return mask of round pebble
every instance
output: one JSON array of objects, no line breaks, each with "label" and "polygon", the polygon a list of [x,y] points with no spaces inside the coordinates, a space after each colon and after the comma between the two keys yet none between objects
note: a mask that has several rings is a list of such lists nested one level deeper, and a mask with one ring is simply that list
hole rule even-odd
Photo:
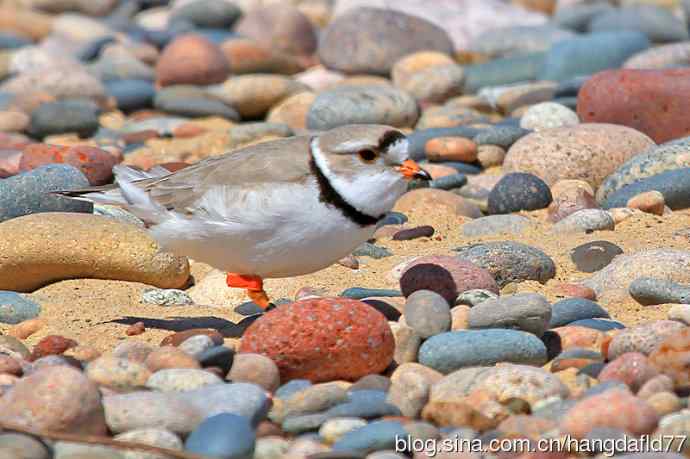
[{"label": "round pebble", "polygon": [[526,210],[538,210],[546,207],[551,203],[552,199],[551,192],[548,186],[538,177],[532,174],[518,173],[512,173],[504,176],[491,191],[488,198],[488,211],[492,214],[504,214]]},{"label": "round pebble", "polygon": [[432,291],[424,290],[417,290],[408,296],[405,306],[404,316],[406,324],[413,329],[416,334],[423,338],[427,338],[450,330],[451,320],[450,309],[447,301],[440,295]]}]

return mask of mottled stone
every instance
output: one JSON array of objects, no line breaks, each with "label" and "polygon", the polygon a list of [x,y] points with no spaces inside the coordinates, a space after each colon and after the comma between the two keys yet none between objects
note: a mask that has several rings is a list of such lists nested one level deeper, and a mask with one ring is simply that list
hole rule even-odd
[{"label": "mottled stone", "polygon": [[489,299],[471,308],[469,312],[468,323],[470,329],[497,329],[501,328],[525,331],[541,337],[548,327],[551,316],[551,306],[543,296],[533,293],[519,294],[504,296],[494,299]]},{"label": "mottled stone", "polygon": [[551,309],[551,319],[549,324],[549,328],[560,327],[582,319],[599,318],[610,318],[608,312],[595,302],[582,298],[569,298],[552,304]]},{"label": "mottled stone", "polygon": [[638,277],[629,285],[629,293],[635,300],[644,305],[652,305],[668,303],[686,304],[690,304],[690,287],[685,286],[669,280],[651,278],[649,277]]},{"label": "mottled stone", "polygon": [[624,382],[633,392],[637,392],[645,383],[659,374],[659,371],[651,364],[651,360],[641,353],[624,353],[606,365],[599,374],[598,379],[602,382],[612,380]]},{"label": "mottled stone", "polygon": [[552,102],[542,102],[528,108],[522,116],[520,120],[520,127],[536,131],[567,126],[573,126],[579,124],[579,119],[577,114],[569,108],[560,104]]},{"label": "mottled stone", "polygon": [[538,210],[546,207],[552,202],[552,196],[549,187],[538,177],[534,175],[525,173],[510,173],[505,175],[493,188],[489,194],[488,199],[488,212],[491,214],[506,214],[526,210]]},{"label": "mottled stone", "polygon": [[572,233],[590,233],[596,231],[615,230],[615,222],[609,212],[599,209],[583,209],[571,214],[554,224],[550,231],[563,234]]},{"label": "mottled stone", "polygon": [[684,325],[674,321],[662,320],[645,324],[631,327],[621,331],[614,336],[608,347],[608,358],[612,360],[625,353],[632,352],[638,352],[648,356],[667,338],[671,336],[675,333],[685,328]]},{"label": "mottled stone", "polygon": [[607,209],[627,206],[629,202],[643,193],[655,192],[661,194],[663,198],[663,202],[672,210],[685,209],[690,207],[690,200],[688,197],[688,191],[690,184],[690,168],[683,168],[672,170],[648,177],[623,187],[609,195],[602,203],[602,207]]},{"label": "mottled stone", "polygon": [[623,254],[623,250],[619,246],[607,241],[594,241],[577,246],[570,251],[570,257],[573,262],[580,271],[590,273],[598,271],[606,267],[617,256]]}]

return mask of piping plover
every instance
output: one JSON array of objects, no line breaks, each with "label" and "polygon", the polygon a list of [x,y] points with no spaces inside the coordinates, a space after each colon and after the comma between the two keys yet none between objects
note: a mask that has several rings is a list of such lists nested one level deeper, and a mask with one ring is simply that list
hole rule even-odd
[{"label": "piping plover", "polygon": [[293,137],[257,144],[218,156],[211,157],[173,173],[159,167],[145,173],[122,165],[115,166],[116,184],[103,187],[60,192],[66,196],[95,202],[122,206],[145,221],[151,234],[165,250],[202,262],[227,272],[227,286],[246,289],[249,297],[263,309],[270,304],[263,286],[263,278],[290,277],[315,272],[346,256],[372,236],[378,223],[407,189],[407,180],[414,178],[429,179],[429,174],[408,158],[408,139],[392,127],[380,125],[349,125],[323,132],[317,135]]}]

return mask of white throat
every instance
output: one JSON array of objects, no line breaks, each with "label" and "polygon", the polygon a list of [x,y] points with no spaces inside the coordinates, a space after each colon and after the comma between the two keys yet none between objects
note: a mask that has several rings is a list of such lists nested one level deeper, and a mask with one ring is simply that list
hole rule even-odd
[{"label": "white throat", "polygon": [[391,170],[377,171],[370,173],[361,173],[347,179],[334,173],[331,168],[327,159],[318,144],[318,138],[313,138],[310,145],[312,154],[316,165],[329,182],[335,191],[351,206],[360,212],[372,217],[380,217],[391,210],[399,198],[406,190],[406,182],[401,175]]}]

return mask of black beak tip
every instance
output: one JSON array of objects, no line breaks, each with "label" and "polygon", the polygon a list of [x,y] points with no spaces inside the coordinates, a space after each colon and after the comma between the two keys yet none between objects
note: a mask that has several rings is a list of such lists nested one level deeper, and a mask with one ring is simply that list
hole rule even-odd
[{"label": "black beak tip", "polygon": [[432,180],[432,178],[430,174],[425,170],[424,169],[420,169],[420,171],[416,173],[415,172],[414,178],[428,181]]}]

